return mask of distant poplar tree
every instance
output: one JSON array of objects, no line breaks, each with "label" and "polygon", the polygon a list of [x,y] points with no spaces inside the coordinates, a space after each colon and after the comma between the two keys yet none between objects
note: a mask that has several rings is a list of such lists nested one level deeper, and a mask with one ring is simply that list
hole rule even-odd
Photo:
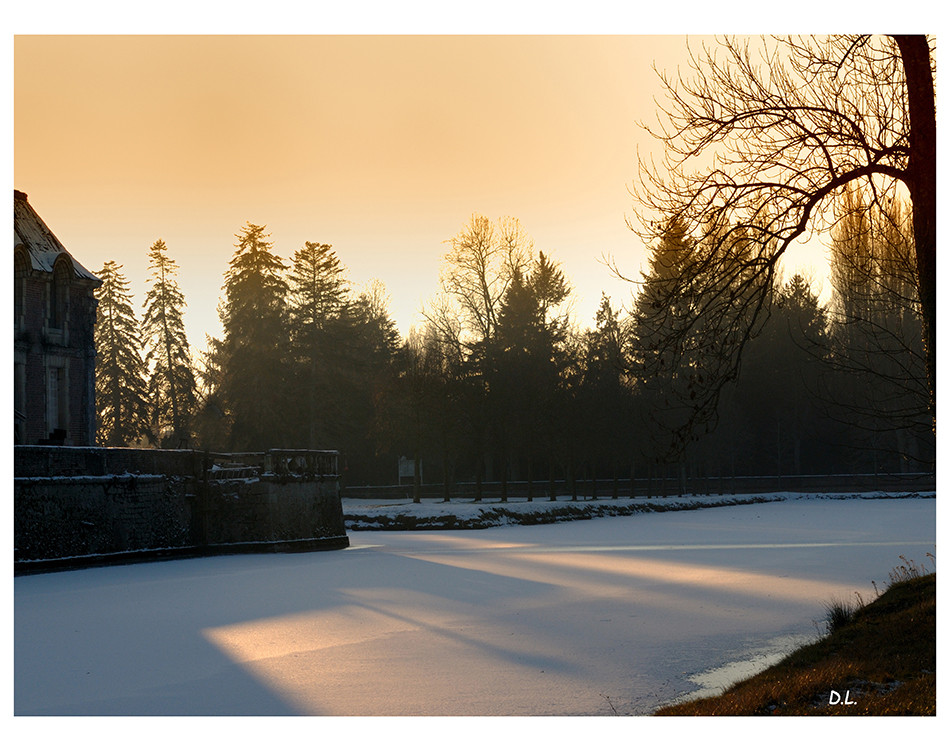
[{"label": "distant poplar tree", "polygon": [[144,305],[145,311],[142,324],[142,332],[146,345],[145,363],[150,370],[148,389],[151,399],[151,421],[159,441],[177,447],[187,445],[190,439],[192,417],[196,403],[196,385],[193,365],[182,318],[185,301],[176,281],[178,265],[166,255],[167,247],[160,238],[151,247],[149,253],[151,287],[147,293]]},{"label": "distant poplar tree", "polygon": [[264,226],[248,223],[237,236],[236,249],[225,275],[224,296],[219,312],[224,334],[220,349],[220,379],[217,396],[229,418],[230,430],[229,444],[233,450],[258,450],[286,446],[287,386],[289,365],[286,303],[288,287],[282,274],[287,267],[274,252]]},{"label": "distant poplar tree", "polygon": [[934,457],[933,418],[918,287],[913,234],[908,206],[896,202],[880,205],[857,190],[844,193],[838,204],[839,220],[831,239],[831,281],[834,292],[831,313],[835,368],[839,381],[833,400],[849,423],[863,434],[860,442],[877,455],[876,466],[895,466],[883,457],[898,457],[901,471],[930,467]]},{"label": "distant poplar tree", "polygon": [[146,369],[141,354],[142,342],[139,324],[135,316],[128,281],[121,272],[122,265],[108,260],[97,274],[103,283],[97,291],[98,306],[95,331],[97,411],[98,418],[97,441],[105,446],[128,446],[138,441],[144,436],[151,438],[148,416]]}]

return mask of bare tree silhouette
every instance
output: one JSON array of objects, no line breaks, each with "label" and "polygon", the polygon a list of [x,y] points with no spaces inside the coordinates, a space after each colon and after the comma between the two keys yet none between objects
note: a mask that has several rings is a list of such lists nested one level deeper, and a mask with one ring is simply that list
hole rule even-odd
[{"label": "bare tree silhouette", "polygon": [[[672,308],[677,297],[694,296],[691,314],[676,316],[661,348],[676,353],[703,332],[706,367],[695,419],[709,418],[723,384],[736,377],[743,348],[768,312],[770,291],[777,281],[777,263],[793,242],[829,229],[834,223],[833,199],[845,188],[858,183],[876,204],[905,192],[912,204],[916,268],[929,377],[931,414],[935,415],[936,365],[935,247],[935,65],[933,40],[922,36],[835,36],[762,40],[757,44],[727,37],[690,55],[691,74],[661,75],[668,99],[659,109],[657,127],[646,126],[666,150],[661,163],[641,161],[640,178],[631,191],[636,201],[631,226],[650,246],[674,224],[692,239],[693,250],[682,262],[675,277],[652,302],[653,309]],[[614,261],[614,271],[624,277]]]}]

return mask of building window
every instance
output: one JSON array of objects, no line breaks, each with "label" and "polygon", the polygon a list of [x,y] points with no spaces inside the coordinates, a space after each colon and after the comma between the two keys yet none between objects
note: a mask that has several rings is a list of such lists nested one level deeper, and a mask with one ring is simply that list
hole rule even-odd
[{"label": "building window", "polygon": [[68,424],[68,386],[66,369],[61,367],[48,367],[47,372],[47,417],[49,437],[53,439],[64,439]]},{"label": "building window", "polygon": [[69,279],[69,264],[60,260],[54,267],[49,289],[50,299],[49,326],[53,329],[65,329],[68,299]]},{"label": "building window", "polygon": [[18,332],[23,325],[25,313],[24,306],[24,284],[29,271],[29,264],[26,253],[21,249],[17,249],[15,253],[14,294],[15,327]]},{"label": "building window", "polygon": [[25,362],[16,360],[14,364],[14,400],[15,422],[15,429],[14,444],[22,443],[25,439],[25,424],[26,418],[25,395]]}]

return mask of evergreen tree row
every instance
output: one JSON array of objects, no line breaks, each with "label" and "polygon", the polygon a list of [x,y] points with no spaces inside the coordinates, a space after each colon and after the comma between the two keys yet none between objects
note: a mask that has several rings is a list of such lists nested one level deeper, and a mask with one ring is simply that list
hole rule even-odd
[{"label": "evergreen tree row", "polygon": [[276,447],[338,449],[345,453],[357,474],[371,476],[377,445],[377,407],[386,389],[399,344],[397,331],[387,311],[385,291],[377,284],[354,296],[342,264],[329,245],[307,242],[288,264],[275,254],[265,227],[249,223],[240,231],[225,277],[219,312],[224,335],[219,339],[209,337],[205,351],[193,360],[183,325],[184,298],[176,282],[177,269],[161,239],[149,251],[150,286],[141,320],[136,316],[128,285],[119,265],[108,261],[102,270],[96,335],[99,442],[108,445],[151,445],[167,447],[198,447],[215,451],[258,451]]},{"label": "evergreen tree row", "polygon": [[[476,216],[449,242],[440,277],[440,291],[424,309],[424,325],[400,341],[381,283],[355,294],[331,245],[306,242],[287,263],[276,254],[265,227],[248,223],[237,236],[218,309],[224,333],[193,360],[182,322],[185,302],[176,281],[177,267],[161,239],[149,249],[150,288],[139,320],[119,265],[108,261],[102,270],[96,335],[99,442],[108,445],[148,445],[242,452],[279,448],[340,449],[349,484],[392,484],[400,480],[399,458],[410,460],[416,499],[423,484],[440,484],[447,499],[463,481],[481,498],[485,482],[493,482],[492,494],[507,498],[512,483],[533,499],[606,481],[600,492],[619,494],[621,478],[917,471],[932,468],[934,454],[918,302],[913,280],[913,246],[905,210],[871,212],[859,194],[844,198],[832,250],[834,295],[826,308],[806,278],[796,274],[760,300],[751,297],[751,276],[779,271],[761,268],[733,242],[730,258],[715,258],[716,284],[684,283],[681,271],[710,250],[691,239],[674,220],[661,226],[630,310],[619,309],[604,295],[592,328],[582,331],[571,322],[571,285],[556,261],[536,248],[517,220]],[[759,305],[770,312],[763,326],[741,340],[742,320]],[[731,319],[702,295],[724,295]]]}]

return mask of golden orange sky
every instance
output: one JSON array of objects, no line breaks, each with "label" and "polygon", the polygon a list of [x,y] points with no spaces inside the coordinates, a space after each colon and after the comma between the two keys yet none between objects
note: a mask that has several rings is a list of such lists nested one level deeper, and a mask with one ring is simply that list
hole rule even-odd
[{"label": "golden orange sky", "polygon": [[247,221],[267,226],[277,253],[288,261],[306,240],[332,244],[357,287],[378,277],[391,295],[391,312],[404,335],[417,319],[422,304],[437,292],[439,265],[448,240],[475,214],[518,217],[538,248],[558,259],[575,287],[577,323],[590,326],[603,289],[619,304],[628,304],[634,289],[613,277],[598,260],[610,253],[633,276],[645,262],[646,251],[624,223],[632,205],[628,190],[636,176],[637,150],[646,155],[655,147],[636,123],[653,121],[659,85],[651,66],[672,70],[685,61],[685,36],[18,36],[14,39],[14,182],[75,257],[93,272],[110,259],[124,264],[140,307],[144,299],[147,248],[160,237],[180,267],[180,283],[188,303],[186,321],[191,345],[204,348],[204,333],[219,334],[216,306],[236,234]]}]

